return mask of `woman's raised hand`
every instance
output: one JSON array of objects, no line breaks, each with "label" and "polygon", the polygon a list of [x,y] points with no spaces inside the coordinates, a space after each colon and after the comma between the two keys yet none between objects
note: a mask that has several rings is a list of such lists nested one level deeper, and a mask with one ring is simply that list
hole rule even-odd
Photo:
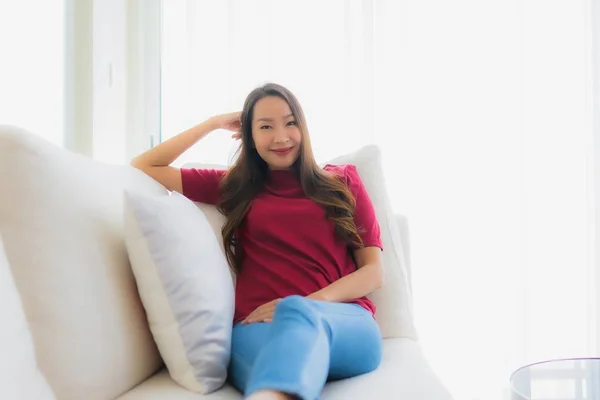
[{"label": "woman's raised hand", "polygon": [[215,129],[223,129],[228,130],[233,132],[232,137],[233,138],[238,140],[241,139],[241,112],[232,112],[234,113],[229,113],[217,115],[211,118],[211,121],[215,127]]}]

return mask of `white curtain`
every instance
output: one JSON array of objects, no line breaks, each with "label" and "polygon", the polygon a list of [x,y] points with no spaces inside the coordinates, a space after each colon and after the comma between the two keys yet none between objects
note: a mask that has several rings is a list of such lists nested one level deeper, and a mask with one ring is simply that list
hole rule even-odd
[{"label": "white curtain", "polygon": [[[507,400],[510,373],[517,367],[537,360],[595,354],[595,312],[593,278],[592,93],[590,0],[399,0],[260,1],[238,0],[212,2],[173,0],[163,1],[162,71],[162,134],[163,140],[215,114],[239,110],[248,91],[269,80],[288,86],[303,104],[319,162],[373,142],[383,149],[386,182],[394,209],[410,217],[416,322],[423,348],[432,366],[457,399]],[[227,163],[236,146],[225,132],[214,132],[177,161]]]},{"label": "white curtain", "polygon": [[18,1],[0,1],[0,124],[16,125],[44,136],[48,140],[58,145],[64,145],[64,71],[65,33],[64,0],[20,0]]}]

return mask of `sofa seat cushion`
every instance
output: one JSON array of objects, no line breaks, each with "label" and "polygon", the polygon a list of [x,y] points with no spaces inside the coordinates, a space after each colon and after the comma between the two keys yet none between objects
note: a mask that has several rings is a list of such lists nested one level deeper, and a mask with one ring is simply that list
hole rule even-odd
[{"label": "sofa seat cushion", "polygon": [[383,357],[382,362],[378,369],[372,373],[341,381],[329,383],[324,389],[322,399],[327,400],[361,399],[378,400],[400,399],[405,400],[452,400],[452,397],[429,365],[423,354],[419,343],[411,339],[405,338],[395,338],[383,340]]},{"label": "sofa seat cushion", "polygon": [[[383,340],[383,358],[380,366],[375,372],[349,379],[328,383],[323,391],[322,400],[341,400],[356,399],[383,400],[391,399],[414,400],[452,400],[451,396],[443,386],[428,364],[424,357],[419,344],[411,339],[401,338]],[[229,385],[225,385],[222,389],[208,395],[196,394],[185,390],[170,379],[168,373],[163,370],[117,400],[157,400],[161,399],[184,400],[235,400],[242,399],[241,395]]]}]

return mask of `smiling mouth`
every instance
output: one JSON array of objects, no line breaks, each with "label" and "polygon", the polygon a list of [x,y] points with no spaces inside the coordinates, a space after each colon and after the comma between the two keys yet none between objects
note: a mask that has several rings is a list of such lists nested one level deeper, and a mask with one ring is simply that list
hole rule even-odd
[{"label": "smiling mouth", "polygon": [[290,148],[280,149],[276,149],[270,150],[274,153],[278,155],[284,155],[288,154],[292,151],[293,147],[288,147]]}]

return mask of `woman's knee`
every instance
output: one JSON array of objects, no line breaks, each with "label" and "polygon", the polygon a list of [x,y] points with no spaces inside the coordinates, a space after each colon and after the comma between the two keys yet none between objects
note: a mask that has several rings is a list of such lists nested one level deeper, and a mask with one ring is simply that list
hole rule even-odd
[{"label": "woman's knee", "polygon": [[274,321],[286,317],[298,318],[306,321],[313,325],[317,325],[319,323],[319,319],[317,311],[312,306],[308,300],[302,296],[297,295],[293,295],[284,298],[278,303],[275,310]]},{"label": "woman's knee", "polygon": [[363,372],[361,373],[366,373],[371,372],[377,369],[381,363],[382,357],[382,347],[380,343],[374,343],[374,346],[372,347],[372,351],[367,353],[363,360]]},{"label": "woman's knee", "polygon": [[364,335],[364,339],[365,351],[362,357],[363,369],[363,373],[370,372],[378,368],[382,360],[383,346],[383,342],[381,334],[376,322],[369,320],[369,325],[372,325],[372,329],[369,330],[369,333]]}]

